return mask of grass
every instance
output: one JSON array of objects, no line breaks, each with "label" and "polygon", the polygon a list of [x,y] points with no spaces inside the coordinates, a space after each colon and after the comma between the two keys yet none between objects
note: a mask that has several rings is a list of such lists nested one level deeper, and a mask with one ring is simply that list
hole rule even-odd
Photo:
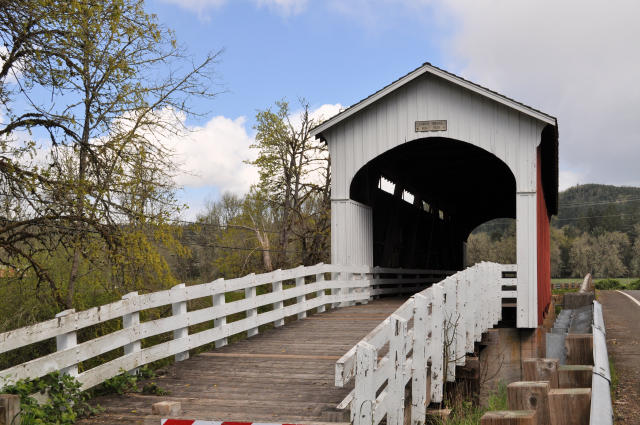
[{"label": "grass", "polygon": [[610,392],[611,390],[611,398],[612,402],[615,402],[615,398],[617,387],[619,383],[619,377],[617,373],[617,371],[615,367],[615,364],[611,358],[609,358],[609,362],[611,379]]},{"label": "grass", "polygon": [[489,397],[487,407],[475,406],[472,402],[460,399],[455,400],[449,403],[449,407],[452,410],[451,415],[447,421],[437,420],[429,423],[453,425],[479,425],[482,416],[488,411],[507,410],[507,385],[501,382],[493,393]]}]

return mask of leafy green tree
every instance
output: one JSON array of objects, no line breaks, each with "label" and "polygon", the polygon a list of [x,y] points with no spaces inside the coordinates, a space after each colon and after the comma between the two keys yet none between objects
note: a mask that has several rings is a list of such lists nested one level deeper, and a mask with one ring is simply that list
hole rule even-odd
[{"label": "leafy green tree", "polygon": [[[0,164],[2,192],[21,203],[21,213],[0,219],[1,242],[3,250],[0,261],[26,274],[34,273],[39,281],[47,283],[58,306],[75,307],[77,288],[88,262],[108,271],[119,292],[143,288],[149,284],[168,284],[174,281],[156,246],[160,244],[177,251],[181,250],[166,221],[178,211],[172,177],[176,171],[170,150],[163,141],[183,132],[184,116],[192,114],[191,101],[194,97],[213,97],[211,74],[217,54],[210,54],[199,62],[193,62],[175,40],[172,33],[158,23],[154,15],[146,14],[142,0],[127,0],[54,2],[46,0],[27,0],[15,2],[4,2],[0,12],[0,33],[7,48],[3,54],[0,86],[5,120],[0,125],[1,151]],[[54,250],[63,250],[67,255],[66,276],[54,276],[46,260]],[[47,135],[49,152],[44,161],[26,161],[24,157],[35,152],[34,136]]]},{"label": "leafy green tree", "polygon": [[[287,101],[276,102],[274,111],[270,108],[257,112],[255,128],[257,132],[253,148],[258,150],[258,157],[250,163],[258,168],[260,180],[259,189],[264,199],[268,200],[277,215],[278,221],[277,226],[280,232],[277,243],[278,255],[274,262],[280,267],[286,267],[301,262],[305,263],[323,260],[327,258],[330,221],[330,168],[327,146],[310,138],[310,130],[320,122],[311,116],[309,105],[305,100],[300,100],[301,111],[296,114],[292,113]],[[291,242],[301,252],[301,256],[289,255]]]}]

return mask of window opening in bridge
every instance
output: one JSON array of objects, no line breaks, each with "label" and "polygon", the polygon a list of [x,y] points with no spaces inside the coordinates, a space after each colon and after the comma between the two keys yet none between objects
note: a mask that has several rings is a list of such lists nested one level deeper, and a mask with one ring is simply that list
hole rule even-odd
[{"label": "window opening in bridge", "polygon": [[406,190],[403,190],[402,197],[402,199],[406,202],[410,204],[413,204],[415,199],[414,195],[410,192]]},{"label": "window opening in bridge", "polygon": [[442,220],[444,220],[444,211],[442,210],[438,210],[439,218]]},{"label": "window opening in bridge", "polygon": [[422,202],[422,207],[425,212],[430,212],[430,206],[427,202],[423,201]]},{"label": "window opening in bridge", "polygon": [[387,179],[381,176],[379,181],[378,188],[388,193],[393,195],[395,192],[395,183],[394,183]]}]

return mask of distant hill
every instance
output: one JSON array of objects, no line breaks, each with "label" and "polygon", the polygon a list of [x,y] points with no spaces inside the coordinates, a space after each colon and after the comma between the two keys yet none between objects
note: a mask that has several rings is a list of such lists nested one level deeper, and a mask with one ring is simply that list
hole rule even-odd
[{"label": "distant hill", "polygon": [[559,193],[559,215],[553,219],[553,227],[564,227],[566,231],[597,233],[604,231],[620,231],[626,233],[632,233],[634,225],[640,223],[640,188],[636,187],[617,186],[596,184],[586,184],[572,187]]},{"label": "distant hill", "polygon": [[[569,234],[576,235],[585,232],[595,234],[605,231],[620,231],[633,236],[633,225],[640,223],[640,187],[619,186],[596,184],[585,184],[572,187],[559,193],[559,214],[553,217],[552,225],[557,228],[564,228]],[[475,234],[485,232],[494,235],[513,233],[515,229],[514,221],[510,219],[498,219],[478,227],[474,232]]]}]

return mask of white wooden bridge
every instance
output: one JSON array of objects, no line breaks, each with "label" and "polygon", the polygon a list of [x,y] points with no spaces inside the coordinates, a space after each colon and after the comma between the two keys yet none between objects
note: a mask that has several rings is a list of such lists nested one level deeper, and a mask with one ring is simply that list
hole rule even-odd
[{"label": "white wooden bridge", "polygon": [[[8,383],[27,378],[36,378],[57,370],[76,376],[86,390],[125,371],[174,355],[176,362],[165,379],[158,382],[172,393],[161,397],[134,395],[101,400],[107,411],[91,422],[96,423],[159,423],[151,413],[152,402],[171,398],[182,402],[184,418],[278,422],[291,421],[303,422],[332,420],[341,409],[348,409],[352,423],[378,424],[385,416],[388,424],[403,423],[405,388],[410,381],[412,423],[423,424],[428,403],[442,400],[444,382],[455,380],[455,365],[461,365],[483,333],[500,321],[503,298],[514,298],[514,292],[501,290],[513,284],[514,277],[503,277],[503,271],[514,272],[514,266],[483,263],[446,277],[447,271],[389,269],[322,264],[190,286],[179,285],[169,290],[146,294],[128,294],[120,301],[80,312],[66,311],[49,321],[0,334],[0,353],[55,338],[57,351],[0,372],[0,378]],[[80,329],[121,318],[121,329],[80,343],[76,337]],[[140,322],[140,312],[171,304],[172,316]],[[115,359],[88,369],[83,362],[120,348],[123,354]],[[171,340],[147,347],[148,338],[169,332],[174,333]],[[213,306],[191,310],[188,302],[211,297]],[[190,351],[213,343],[218,349],[189,358]],[[247,340],[227,345],[227,337],[246,333]],[[207,322],[209,328],[191,334],[189,327]],[[416,294],[408,298],[379,298],[386,295]],[[226,319],[239,313],[245,317],[232,321]],[[233,294],[234,302],[225,302],[226,294]]]}]

